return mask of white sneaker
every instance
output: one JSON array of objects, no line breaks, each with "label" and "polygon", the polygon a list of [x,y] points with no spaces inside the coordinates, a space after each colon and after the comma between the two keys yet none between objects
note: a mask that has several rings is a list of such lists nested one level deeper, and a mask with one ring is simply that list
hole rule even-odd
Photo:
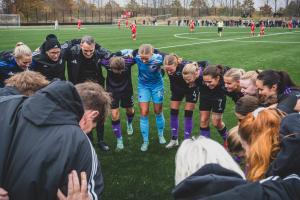
[{"label": "white sneaker", "polygon": [[159,136],[159,143],[161,144],[165,144],[166,142],[166,141],[164,137],[165,136]]},{"label": "white sneaker", "polygon": [[171,139],[170,141],[166,146],[167,150],[168,149],[175,147],[179,145],[178,139],[175,140]]},{"label": "white sneaker", "polygon": [[122,151],[124,148],[124,146],[122,138],[118,138],[117,141],[116,151]]},{"label": "white sneaker", "polygon": [[133,130],[132,123],[125,122],[127,123],[127,133],[128,135],[132,135],[133,134]]},{"label": "white sneaker", "polygon": [[143,143],[140,149],[142,149],[140,150],[144,152],[148,150],[149,142],[143,142]]}]

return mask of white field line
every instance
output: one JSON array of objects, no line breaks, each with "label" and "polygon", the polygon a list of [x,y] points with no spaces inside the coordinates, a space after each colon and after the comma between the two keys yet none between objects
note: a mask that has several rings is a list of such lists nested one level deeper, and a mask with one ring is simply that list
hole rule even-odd
[{"label": "white field line", "polygon": [[285,41],[287,42],[283,41],[235,41],[233,42],[248,43],[265,43],[280,44],[300,44],[300,42],[293,42]]},{"label": "white field line", "polygon": [[[186,44],[175,45],[160,47],[156,49],[165,49],[179,47],[187,46],[191,46],[203,44],[215,43],[224,42],[239,40],[252,38],[254,37],[249,36],[247,37],[243,37],[233,38],[221,40],[205,41],[192,43]],[[293,32],[283,32],[281,33],[277,33],[265,35],[264,37],[274,36],[276,35],[280,35],[293,34]],[[258,36],[253,36],[256,37],[260,37]],[[175,33],[174,36],[175,38]]]}]

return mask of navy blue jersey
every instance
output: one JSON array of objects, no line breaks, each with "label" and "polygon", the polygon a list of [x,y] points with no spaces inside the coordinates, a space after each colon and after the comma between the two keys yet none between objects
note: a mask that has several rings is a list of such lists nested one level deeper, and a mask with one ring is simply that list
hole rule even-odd
[{"label": "navy blue jersey", "polygon": [[[183,78],[182,72],[185,65],[189,63],[191,63],[191,61],[188,61],[184,60],[179,64],[178,65],[174,74],[168,74],[170,82],[170,88],[172,92],[177,92],[184,93],[185,91],[190,90],[190,88],[188,84],[187,84]],[[207,61],[201,61],[197,62],[201,72],[203,71],[204,67],[208,66],[207,65]],[[200,75],[202,76],[202,72]]]},{"label": "navy blue jersey", "polygon": [[122,95],[126,93],[131,94],[132,94],[133,91],[132,86],[131,69],[132,67],[135,63],[134,59],[126,56],[124,57],[123,57],[125,61],[125,69],[119,74],[120,73],[115,73],[111,70],[110,65],[109,59],[104,59],[101,61],[101,65],[104,66],[107,71],[106,84],[106,89],[107,91],[112,93],[115,95]]},{"label": "navy blue jersey", "polygon": [[228,92],[224,86],[225,92],[226,90],[226,95],[230,97],[234,102],[235,103],[242,97],[245,95],[241,92]]},{"label": "navy blue jersey", "polygon": [[200,98],[204,98],[217,99],[224,97],[226,95],[226,91],[224,89],[224,83],[223,79],[220,79],[219,84],[213,89],[208,88],[204,82],[202,77],[199,77],[199,79],[197,79],[197,84],[199,87],[200,94]]},{"label": "navy blue jersey", "polygon": [[18,66],[12,53],[10,52],[1,52],[0,55],[1,56],[0,61],[0,87],[4,87],[4,81],[17,73],[24,71],[21,67]]}]

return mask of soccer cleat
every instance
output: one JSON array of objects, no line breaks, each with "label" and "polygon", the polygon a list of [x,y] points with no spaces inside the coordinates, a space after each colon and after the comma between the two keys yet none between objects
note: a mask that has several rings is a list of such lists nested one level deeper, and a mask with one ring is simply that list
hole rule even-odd
[{"label": "soccer cleat", "polygon": [[166,141],[164,137],[165,136],[159,136],[159,143],[161,144],[165,144],[166,142]]},{"label": "soccer cleat", "polygon": [[149,142],[144,142],[141,147],[141,149],[140,147],[141,151],[145,152],[146,151],[148,150]]},{"label": "soccer cleat", "polygon": [[133,134],[133,130],[132,123],[128,123],[127,121],[127,133],[128,135],[132,135]]},{"label": "soccer cleat", "polygon": [[120,151],[124,149],[124,144],[123,143],[122,136],[121,138],[117,138],[117,142],[116,151]]},{"label": "soccer cleat", "polygon": [[179,145],[178,139],[174,140],[175,139],[171,139],[170,141],[166,146],[167,150],[168,149],[175,147]]},{"label": "soccer cleat", "polygon": [[102,151],[109,151],[109,146],[103,141],[99,141],[98,146]]}]

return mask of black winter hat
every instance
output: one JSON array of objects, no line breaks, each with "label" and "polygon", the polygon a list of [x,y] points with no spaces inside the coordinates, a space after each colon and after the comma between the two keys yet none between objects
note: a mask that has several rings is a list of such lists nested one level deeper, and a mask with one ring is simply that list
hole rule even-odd
[{"label": "black winter hat", "polygon": [[47,40],[46,39],[44,47],[45,51],[47,51],[54,48],[61,48],[61,46],[59,42],[56,38],[51,38]]},{"label": "black winter hat", "polygon": [[280,129],[280,133],[282,136],[286,136],[291,134],[300,133],[300,113],[292,113],[283,118],[281,122]]}]

